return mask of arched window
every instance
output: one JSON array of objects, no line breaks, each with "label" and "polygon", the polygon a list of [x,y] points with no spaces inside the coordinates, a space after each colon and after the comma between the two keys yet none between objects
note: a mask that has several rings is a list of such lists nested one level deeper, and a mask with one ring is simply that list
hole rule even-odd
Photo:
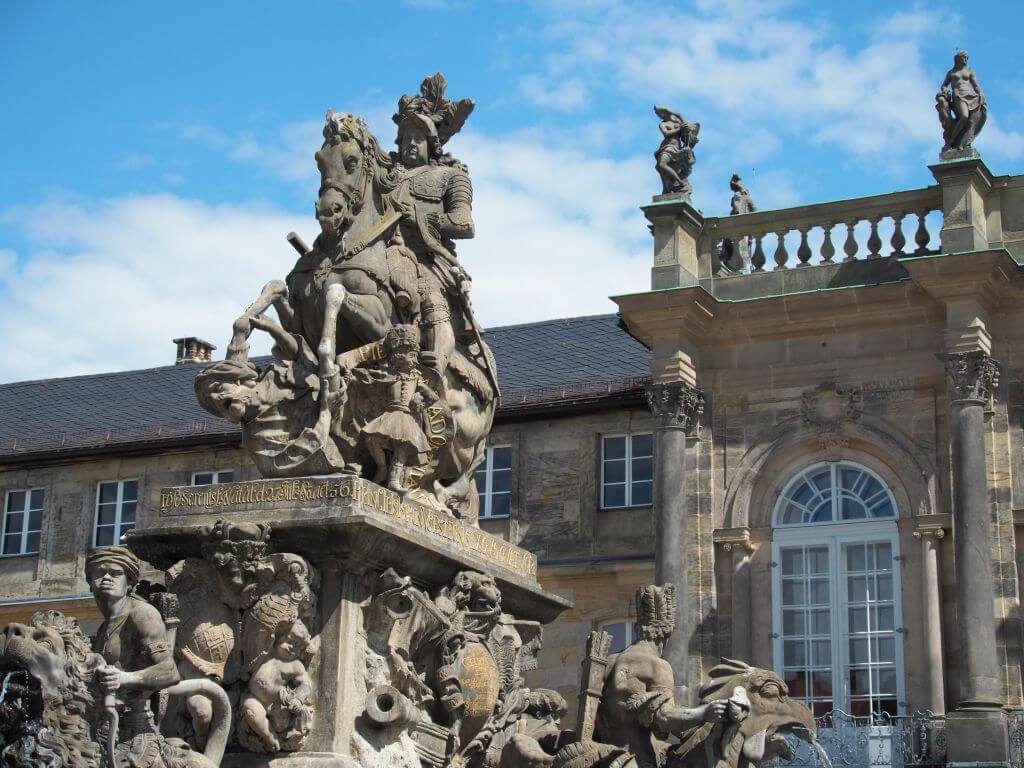
[{"label": "arched window", "polygon": [[886,483],[870,469],[850,461],[816,463],[796,473],[785,486],[774,508],[773,565],[774,659],[793,695],[806,701],[818,716],[836,708],[857,716],[897,715],[902,708],[903,686],[899,557],[895,500]]},{"label": "arched window", "polygon": [[849,461],[817,463],[799,473],[787,484],[776,507],[775,526],[806,525],[822,523],[859,521],[874,519],[890,519],[896,516],[895,505],[890,491],[883,481],[867,468]]}]

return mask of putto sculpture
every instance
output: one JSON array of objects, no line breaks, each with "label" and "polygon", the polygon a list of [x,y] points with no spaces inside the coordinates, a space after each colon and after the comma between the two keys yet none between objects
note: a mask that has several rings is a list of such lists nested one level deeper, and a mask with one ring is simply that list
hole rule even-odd
[{"label": "putto sculpture", "polygon": [[[449,101],[443,74],[424,79],[418,95],[401,97],[395,117],[400,151],[386,154],[360,117],[329,111],[316,161],[322,177],[316,211],[321,231],[311,248],[293,234],[288,238],[301,254],[285,282],[273,281],[235,323],[226,360],[207,367],[196,379],[197,398],[205,409],[242,425],[245,444],[262,474],[267,478],[335,474],[358,475],[389,486],[394,491],[459,517],[475,520],[477,499],[472,475],[483,457],[499,394],[495,362],[475,318],[469,296],[471,280],[456,256],[454,240],[473,237],[472,188],[466,167],[443,149],[472,113],[473,100]],[[274,337],[276,361],[258,366],[249,359],[247,339],[258,328]],[[265,315],[272,306],[278,315],[276,322]]]},{"label": "putto sculpture", "polygon": [[700,123],[689,123],[679,114],[664,107],[655,106],[654,111],[660,120],[659,127],[663,137],[661,144],[655,153],[656,167],[662,182],[662,194],[678,195],[689,202],[693,187],[688,180],[696,160],[694,149],[699,140]]},{"label": "putto sculpture", "polygon": [[591,633],[584,662],[575,742],[561,747],[554,764],[556,768],[749,768],[777,757],[789,757],[792,751],[785,734],[794,733],[810,741],[816,733],[812,712],[801,702],[789,699],[786,685],[775,673],[727,659],[710,671],[710,678],[700,689],[700,705],[693,708],[681,707],[674,701],[672,667],[661,656],[664,644],[675,628],[676,599],[673,584],[662,587],[650,585],[639,588],[636,599],[638,640],[619,654],[608,654],[612,636],[600,631]]},{"label": "putto sculpture", "polygon": [[936,96],[936,108],[943,130],[944,143],[942,155],[959,153],[971,149],[974,139],[984,126],[987,118],[987,101],[974,72],[967,64],[969,57],[968,51],[959,51],[955,54],[953,67],[948,71]]}]

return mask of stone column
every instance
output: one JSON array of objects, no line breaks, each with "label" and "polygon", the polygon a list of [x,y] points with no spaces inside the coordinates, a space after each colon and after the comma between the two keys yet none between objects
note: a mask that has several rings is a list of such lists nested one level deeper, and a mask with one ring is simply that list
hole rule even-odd
[{"label": "stone column", "polygon": [[695,429],[703,412],[704,393],[684,382],[655,382],[647,390],[648,401],[657,420],[654,443],[655,577],[659,585],[675,584],[678,604],[676,628],[666,644],[663,656],[673,667],[677,701],[688,702],[689,653],[688,646],[692,634],[687,573],[688,516],[692,514],[686,489],[687,472],[686,459],[687,438]]},{"label": "stone column", "polygon": [[949,385],[953,499],[953,522],[958,630],[960,651],[960,692],[957,709],[948,720],[949,765],[993,766],[1005,764],[1008,754],[1006,723],[1001,707],[994,607],[994,582],[991,562],[990,521],[985,446],[985,410],[998,379],[999,364],[983,351],[946,354],[945,365]]},{"label": "stone column", "polygon": [[936,714],[945,713],[944,659],[942,636],[940,547],[945,535],[945,530],[941,523],[919,523],[914,535],[922,544],[922,594],[925,639],[924,643],[925,659],[928,672],[928,695],[924,708]]},{"label": "stone column", "polygon": [[716,531],[713,538],[731,558],[731,658],[748,662],[752,661],[753,650],[752,643],[752,589],[751,558],[755,548],[750,540],[748,528],[737,528]]}]

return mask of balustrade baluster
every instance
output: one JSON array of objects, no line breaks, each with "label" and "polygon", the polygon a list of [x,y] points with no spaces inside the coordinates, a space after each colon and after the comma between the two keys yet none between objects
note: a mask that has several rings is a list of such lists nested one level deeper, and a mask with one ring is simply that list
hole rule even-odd
[{"label": "balustrade baluster", "polygon": [[766,256],[762,246],[763,233],[754,236],[756,242],[751,259],[753,272],[762,272],[766,263]]},{"label": "balustrade baluster", "polygon": [[776,263],[776,270],[787,269],[788,253],[785,244],[785,238],[786,230],[775,233],[778,239],[777,247],[774,255],[774,259]]},{"label": "balustrade baluster", "polygon": [[917,248],[914,252],[915,255],[924,255],[930,252],[928,246],[930,242],[931,236],[927,228],[925,219],[928,211],[924,210],[919,210],[915,212],[918,219],[918,226],[914,238]]},{"label": "balustrade baluster", "polygon": [[856,260],[856,255],[858,250],[858,246],[855,235],[854,229],[856,225],[857,221],[846,221],[845,225],[847,229],[847,236],[843,246],[843,249],[846,255],[844,262],[850,262]]},{"label": "balustrade baluster", "polygon": [[871,230],[866,244],[868,248],[867,259],[875,259],[880,258],[880,251],[882,244],[881,238],[878,233],[878,229],[879,217],[873,217],[869,219]]},{"label": "balustrade baluster", "polygon": [[906,214],[904,211],[892,216],[894,224],[894,229],[890,243],[892,248],[891,256],[900,257],[905,255],[904,249],[906,245],[906,238],[902,230],[902,223],[903,219]]},{"label": "balustrade baluster", "polygon": [[809,262],[812,256],[812,252],[808,242],[808,230],[805,228],[800,230],[801,241],[797,251],[797,256],[800,263],[796,266],[803,267],[810,266]]},{"label": "balustrade baluster", "polygon": [[831,239],[831,232],[834,224],[825,224],[823,227],[823,242],[820,251],[823,264],[829,264],[833,263],[833,258],[835,254],[835,247]]}]

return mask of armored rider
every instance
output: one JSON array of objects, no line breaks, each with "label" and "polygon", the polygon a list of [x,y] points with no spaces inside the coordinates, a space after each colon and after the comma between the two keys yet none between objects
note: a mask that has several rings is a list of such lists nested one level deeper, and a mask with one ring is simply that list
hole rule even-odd
[{"label": "armored rider", "polygon": [[468,300],[469,278],[456,258],[454,240],[474,237],[472,213],[472,187],[465,166],[441,151],[446,141],[457,132],[472,109],[473,102],[467,99],[454,103],[443,97],[444,82],[434,82],[437,75],[424,82],[423,89],[435,88],[440,95],[440,102],[420,96],[403,97],[393,118],[398,126],[398,153],[396,157],[400,181],[393,195],[396,206],[403,214],[400,226],[405,245],[414,252],[418,260],[417,285],[420,301],[421,360],[442,374],[455,347],[456,335],[479,333]]}]

